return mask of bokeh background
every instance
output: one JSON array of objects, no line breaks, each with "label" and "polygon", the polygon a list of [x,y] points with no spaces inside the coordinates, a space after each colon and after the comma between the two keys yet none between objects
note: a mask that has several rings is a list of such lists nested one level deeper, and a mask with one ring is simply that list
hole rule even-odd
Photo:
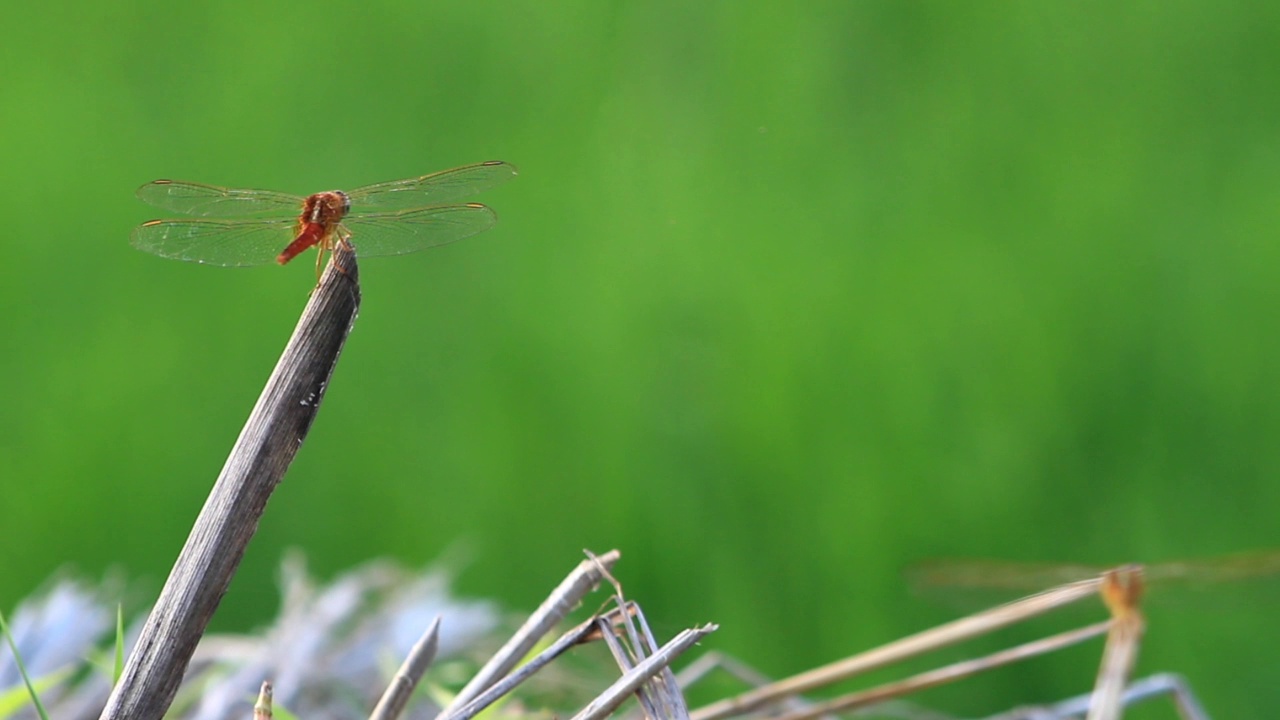
[{"label": "bokeh background", "polygon": [[[466,553],[459,589],[528,609],[589,549],[624,551],[618,574],[662,634],[708,619],[723,625],[709,643],[780,677],[954,617],[958,611],[910,593],[902,571],[921,559],[945,556],[1107,563],[1211,556],[1277,544],[1280,323],[1280,5],[1223,2],[1007,4],[856,2],[282,3],[8,3],[0,63],[0,159],[4,399],[0,406],[0,608],[8,609],[65,565],[94,577],[113,567],[156,591],[294,323],[314,279],[310,262],[237,271],[162,260],[129,247],[129,228],[156,215],[131,193],[157,176],[302,193],[385,181],[493,158],[519,165],[517,180],[480,198],[502,217],[495,230],[441,250],[362,262],[365,303],[316,425],[272,504],[214,627],[246,631],[276,612],[275,572],[284,547],[301,547],[324,577],[381,555],[424,566],[447,551]],[[1275,582],[1213,589],[1187,604],[1154,592],[1140,671],[1180,670],[1219,717],[1264,717],[1280,703]],[[960,715],[1074,695],[1092,683],[1097,645],[931,693],[923,701]],[[1173,717],[1165,706],[1136,717]]]}]

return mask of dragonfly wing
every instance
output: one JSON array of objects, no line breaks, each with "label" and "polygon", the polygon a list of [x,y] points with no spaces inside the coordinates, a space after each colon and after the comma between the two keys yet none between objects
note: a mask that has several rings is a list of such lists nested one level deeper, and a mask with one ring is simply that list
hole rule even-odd
[{"label": "dragonfly wing", "polygon": [[180,214],[204,217],[229,217],[258,215],[266,213],[299,214],[304,199],[290,194],[259,190],[226,188],[204,184],[167,180],[158,180],[139,187],[136,194],[139,198],[150,205]]},{"label": "dragonfly wing", "polygon": [[273,220],[156,220],[145,223],[134,229],[131,240],[134,247],[163,257],[227,267],[264,265],[271,263],[294,236],[295,221],[287,219]]},{"label": "dragonfly wing", "polygon": [[907,572],[911,584],[921,589],[979,589],[1028,592],[1042,590],[1059,585],[1098,576],[1106,569],[1101,567],[1059,563],[1043,563],[974,559],[943,559],[916,563]]},{"label": "dragonfly wing", "polygon": [[380,183],[359,188],[347,193],[354,211],[359,211],[362,207],[378,211],[409,209],[441,205],[462,200],[509,181],[517,174],[515,166],[499,161],[490,161],[403,180]]},{"label": "dragonfly wing", "polygon": [[492,227],[496,221],[496,215],[488,207],[478,204],[422,208],[414,210],[367,215],[350,218],[342,224],[349,231],[358,256],[384,256],[405,254],[453,242],[479,233]]}]

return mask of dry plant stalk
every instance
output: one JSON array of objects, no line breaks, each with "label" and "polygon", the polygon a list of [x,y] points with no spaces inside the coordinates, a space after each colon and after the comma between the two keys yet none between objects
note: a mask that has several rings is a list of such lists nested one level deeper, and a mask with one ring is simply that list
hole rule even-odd
[{"label": "dry plant stalk", "polygon": [[599,720],[615,710],[630,694],[634,693],[646,718],[668,720],[688,720],[689,714],[687,704],[669,665],[674,658],[707,634],[718,628],[712,624],[684,631],[665,646],[660,648],[638,604],[625,599],[621,584],[611,575],[606,575],[614,588],[614,609],[596,620],[596,627],[625,675],[576,716],[574,720]]},{"label": "dry plant stalk", "polygon": [[394,720],[402,713],[419,681],[435,659],[439,644],[440,617],[436,617],[420,639],[415,644],[386,689],[370,717],[370,720]]},{"label": "dry plant stalk", "polygon": [[[1139,607],[1143,589],[1142,567],[1129,564],[1083,581],[1071,582],[922,632],[782,680],[762,684],[749,691],[691,712],[690,720],[718,720],[769,709],[782,703],[795,703],[801,694],[1036,617],[1099,594],[1113,617],[1108,620],[1024,644],[980,658],[964,661],[819,703],[802,701],[770,714],[785,720],[807,720],[882,703],[917,691],[966,678],[980,672],[1048,653],[1106,634],[1105,645],[1095,689],[1087,703],[1088,720],[1114,720],[1120,717],[1126,701],[1140,697],[1126,690],[1145,625]],[[1196,701],[1180,683],[1163,683],[1140,696],[1146,698],[1155,693],[1172,694],[1187,718],[1205,718]]]},{"label": "dry plant stalk", "polygon": [[1087,720],[1114,720],[1122,715],[1123,694],[1136,659],[1139,645],[1145,626],[1145,622],[1138,608],[1144,588],[1141,566],[1129,565],[1104,573],[1100,590],[1102,598],[1112,615],[1111,623]]},{"label": "dry plant stalk", "polygon": [[540,639],[567,616],[578,605],[582,598],[596,587],[607,570],[621,557],[616,549],[601,556],[584,560],[551,594],[522,626],[467,684],[438,716],[437,720],[444,720],[452,716],[457,709],[469,703],[512,670]]},{"label": "dry plant stalk", "polygon": [[[637,605],[623,598],[619,586],[608,571],[620,556],[616,550],[597,557],[591,554],[555,591],[490,661],[484,666],[450,705],[437,716],[437,720],[470,720],[572,647],[603,638],[609,644],[624,674],[574,716],[574,720],[598,720],[610,714],[632,694],[637,695],[652,720],[680,720],[687,717],[683,698],[669,670],[670,663],[716,627],[708,625],[683,631],[659,649]],[[516,663],[593,588],[605,577],[614,583],[616,608],[607,612],[598,612],[589,619],[566,632],[540,653],[517,668]],[[630,644],[625,646],[617,641],[620,625]],[[640,628],[630,622],[633,617],[639,618]]]},{"label": "dry plant stalk", "polygon": [[253,709],[253,716],[254,720],[269,720],[273,717],[272,698],[272,685],[269,681],[264,681],[261,686],[258,698]]},{"label": "dry plant stalk", "polygon": [[123,673],[100,716],[100,720],[160,720],[171,704],[196,646],[233,576],[269,499],[298,451],[314,419],[343,346],[357,315],[360,299],[356,258],[349,248],[341,245],[333,254],[268,382],[254,407],[185,543],[128,659]]},{"label": "dry plant stalk", "polygon": [[1094,579],[1064,585],[1014,602],[939,626],[885,645],[707,706],[691,713],[692,720],[719,720],[757,710],[782,698],[803,693],[1006,627],[1097,594],[1101,580]]}]

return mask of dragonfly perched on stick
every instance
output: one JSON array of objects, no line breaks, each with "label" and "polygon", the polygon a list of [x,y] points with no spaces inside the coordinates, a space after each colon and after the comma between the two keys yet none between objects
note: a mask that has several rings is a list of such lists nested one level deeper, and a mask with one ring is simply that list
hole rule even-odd
[{"label": "dragonfly perched on stick", "polygon": [[398,181],[378,183],[347,191],[337,190],[302,196],[265,190],[237,189],[173,180],[157,180],[140,187],[136,193],[143,202],[188,218],[151,220],[133,229],[132,244],[137,248],[163,257],[221,266],[255,266],[274,262],[283,265],[311,247],[318,247],[317,274],[326,253],[355,237],[360,256],[401,255],[445,244],[488,230],[497,220],[492,210],[482,204],[456,202],[506,182],[518,174],[515,167],[502,161],[490,161]]}]

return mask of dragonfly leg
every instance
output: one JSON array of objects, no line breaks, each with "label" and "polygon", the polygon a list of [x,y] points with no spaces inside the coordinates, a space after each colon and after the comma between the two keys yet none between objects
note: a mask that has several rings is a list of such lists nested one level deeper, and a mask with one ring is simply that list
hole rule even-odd
[{"label": "dragonfly leg", "polygon": [[[336,234],[336,239],[334,243],[334,247],[331,252],[340,245],[345,251],[355,255],[355,248],[349,241],[352,234],[344,229],[340,228]],[[335,255],[334,264],[336,269],[341,272],[347,275],[347,269],[340,263]]]},{"label": "dragonfly leg", "polygon": [[326,249],[325,247],[326,243],[322,241],[323,242],[317,244],[317,254],[315,268],[317,283],[318,285],[321,278],[323,270],[323,263],[325,256]]}]

